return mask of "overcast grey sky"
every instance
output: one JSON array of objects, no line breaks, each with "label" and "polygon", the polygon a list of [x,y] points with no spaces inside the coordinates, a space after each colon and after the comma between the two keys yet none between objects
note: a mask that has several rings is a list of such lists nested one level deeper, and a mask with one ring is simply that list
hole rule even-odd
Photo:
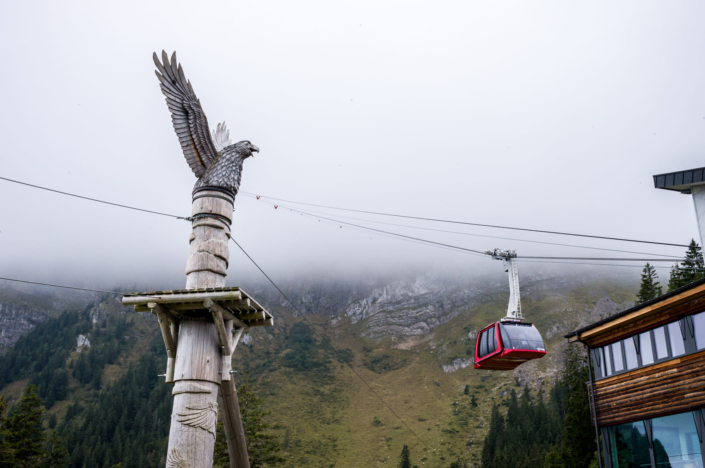
[{"label": "overcast grey sky", "polygon": [[[280,198],[361,209],[544,229],[687,243],[697,232],[691,197],[653,189],[652,174],[705,166],[705,3],[696,1],[510,1],[166,2],[131,2],[3,2],[0,6],[0,53],[4,111],[0,117],[0,176],[163,212],[188,215],[194,177],[184,160],[153,70],[152,51],[176,51],[212,125],[225,119],[234,140],[249,139],[262,150],[245,164],[241,190]],[[163,278],[182,286],[190,226],[185,222],[76,200],[0,181],[0,275],[86,285]],[[266,269],[277,275],[330,274],[419,267],[478,272],[499,268],[498,264],[466,255],[327,225],[239,195],[233,234]],[[482,250],[498,247],[516,248],[520,254],[592,255],[596,252],[379,225],[375,227]],[[683,253],[681,249],[555,237],[459,226],[422,224],[439,229],[659,253]],[[228,284],[238,284],[256,273],[233,247]],[[387,222],[422,225],[403,220],[379,219]]]}]

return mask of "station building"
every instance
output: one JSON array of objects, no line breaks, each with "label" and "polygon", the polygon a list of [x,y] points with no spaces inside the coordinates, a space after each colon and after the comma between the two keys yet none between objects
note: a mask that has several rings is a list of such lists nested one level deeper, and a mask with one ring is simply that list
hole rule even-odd
[{"label": "station building", "polygon": [[665,468],[703,468],[705,424],[705,280],[701,280],[570,333],[566,338],[586,345],[591,373],[590,392],[591,411],[602,441],[601,452],[608,468],[642,467]]}]

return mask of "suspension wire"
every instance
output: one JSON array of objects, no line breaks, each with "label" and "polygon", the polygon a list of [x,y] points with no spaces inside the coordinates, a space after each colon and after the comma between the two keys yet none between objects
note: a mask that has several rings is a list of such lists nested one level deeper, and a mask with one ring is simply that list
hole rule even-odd
[{"label": "suspension wire", "polygon": [[518,256],[515,258],[522,259],[534,259],[557,260],[581,260],[604,261],[627,261],[650,262],[676,262],[685,260],[684,258],[672,259],[661,258],[659,259],[651,259],[629,258],[601,258],[579,257],[566,257],[532,256]]},{"label": "suspension wire", "polygon": [[378,215],[404,218],[446,223],[467,225],[503,229],[514,230],[549,234],[571,236],[628,242],[642,243],[660,245],[680,247],[689,247],[688,245],[671,243],[622,238],[592,235],[553,231],[524,228],[495,225],[431,218],[413,216],[371,211],[353,209],[307,203],[254,194],[250,192],[246,192],[242,191],[242,193],[268,199],[304,205],[332,209]]},{"label": "suspension wire", "polygon": [[[344,225],[352,226],[357,228],[385,234],[402,238],[445,247],[482,255],[483,257],[488,255],[483,251],[476,250],[429,240],[382,230],[360,225],[322,216],[318,216],[283,205],[276,205],[278,206],[300,214],[308,216],[317,219],[321,219]],[[264,201],[266,203],[272,203]]]},{"label": "suspension wire", "polygon": [[[451,248],[474,253],[481,254],[484,256],[490,256],[485,251],[481,251],[428,240],[420,238],[409,236],[359,225],[322,216],[316,216],[306,212],[295,209],[285,205],[280,204],[279,207],[315,218],[328,220],[337,223],[351,226],[376,232],[379,232],[403,238],[411,239],[422,242]],[[672,262],[684,259],[682,257],[674,258],[647,259],[631,258],[604,258],[582,257],[553,257],[531,256],[517,256],[518,259],[537,259],[560,260],[582,260],[605,261],[631,261],[648,262],[653,261],[657,262],[662,261]],[[264,201],[265,203],[272,204],[271,202]]]},{"label": "suspension wire", "polygon": [[[287,201],[293,203],[326,208],[357,212],[414,219],[487,227],[553,234],[623,241],[646,243],[671,246],[690,247],[687,245],[675,244],[598,236],[538,230],[472,223],[438,219],[409,216],[350,209],[333,207],[279,199],[272,197],[260,196],[267,199]],[[116,203],[61,191],[0,176],[1,180],[64,195],[118,207],[190,221],[191,218],[174,215]],[[437,230],[437,231],[481,237],[485,237],[535,243],[590,249],[622,252],[627,253],[639,253],[612,249],[601,249],[592,247],[553,243],[482,235],[452,231]],[[382,224],[387,224],[420,229],[432,230],[432,229],[387,223]],[[455,249],[472,251],[474,250],[445,244],[446,246]],[[251,197],[261,197],[249,192],[240,192]],[[415,238],[394,233],[389,234],[402,237]],[[668,255],[659,254],[647,254],[666,257]],[[372,228],[358,226],[364,229],[375,230]],[[363,220],[369,222],[377,222],[379,221]],[[420,239],[423,242],[434,242]],[[481,254],[485,252],[473,251]],[[355,226],[349,222],[348,225]]]},{"label": "suspension wire", "polygon": [[[259,265],[244,249],[232,236],[231,239],[247,257],[253,264],[260,271],[282,296],[299,314],[309,325],[322,341],[320,342],[327,344],[334,352],[339,361],[344,362],[340,357],[339,350],[332,345],[329,340],[324,339],[323,335],[319,332],[311,321],[307,317],[281,289],[277,285],[264,271]],[[428,447],[426,444],[384,400],[358,372],[354,368],[350,363],[346,363],[351,370],[398,420],[405,426],[407,430],[415,436],[423,446]]]},{"label": "suspension wire", "polygon": [[9,278],[1,277],[0,276],[0,280],[23,283],[61,288],[75,290],[91,292],[105,293],[109,294],[118,295],[122,296],[124,294],[118,292],[92,289],[73,287],[69,286],[52,284],[46,283],[29,281]]},{"label": "suspension wire", "polygon": [[144,212],[180,219],[187,219],[187,218],[165,213],[124,205],[106,201],[88,197],[70,193],[48,188],[19,181],[3,177],[0,177],[0,180],[3,180],[14,183],[39,189],[64,195],[100,203],[108,205],[120,207],[138,211]]},{"label": "suspension wire", "polygon": [[[387,225],[430,231],[477,237],[524,242],[568,247],[595,250],[646,255],[652,255],[676,259],[680,260],[682,258],[677,256],[644,252],[630,251],[577,245],[530,240],[478,234],[447,230],[428,228],[417,226],[379,221],[340,215],[336,216],[341,218],[373,223]],[[329,215],[329,213],[312,210],[309,210],[308,213],[314,213],[318,215]],[[240,192],[251,198],[256,200],[256,197],[244,192]]]},{"label": "suspension wire", "polygon": [[[530,260],[523,260],[519,259],[524,263],[537,263],[556,264],[579,265],[602,266],[629,267],[634,268],[643,268],[642,266],[638,265],[612,264],[594,263],[574,262],[564,261],[552,261]],[[679,271],[705,271],[705,268],[680,268],[679,266]],[[652,268],[665,269],[670,269],[673,267],[659,266],[651,265]]]}]

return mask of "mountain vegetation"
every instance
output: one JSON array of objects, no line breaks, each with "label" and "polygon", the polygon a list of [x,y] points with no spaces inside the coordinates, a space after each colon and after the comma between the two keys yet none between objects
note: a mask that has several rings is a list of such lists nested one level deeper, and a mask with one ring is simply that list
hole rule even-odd
[{"label": "mountain vegetation", "polygon": [[[513,388],[507,399],[492,407],[489,431],[482,449],[482,468],[588,468],[595,457],[595,431],[591,421],[587,388],[585,383],[588,379],[587,360],[584,351],[572,345],[564,351],[565,368],[547,397],[541,389],[535,397],[530,388],[525,386],[520,397]],[[501,407],[506,407],[506,411],[502,411]]]},{"label": "mountain vegetation", "polygon": [[[280,454],[281,448],[276,436],[268,432],[271,426],[264,420],[271,412],[261,410],[262,399],[258,397],[253,389],[248,370],[245,374],[244,380],[237,390],[239,404],[247,445],[250,468],[275,467],[286,460]],[[230,460],[222,421],[217,424],[216,446],[214,453],[214,468],[228,468]]]},{"label": "mountain vegetation", "polygon": [[[567,409],[566,382],[553,389],[554,382],[567,380],[553,370],[563,366],[564,333],[583,322],[624,307],[633,299],[636,286],[608,281],[576,285],[565,282],[552,289],[543,287],[532,293],[528,279],[524,307],[546,339],[549,356],[516,373],[478,371],[467,365],[477,331],[504,313],[506,294],[490,292],[423,336],[364,337],[365,323],[317,315],[297,317],[284,308],[269,307],[276,318],[274,327],[254,329],[236,348],[233,365],[250,454],[253,466],[292,468],[298,466],[349,468],[360,466],[392,466],[402,462],[400,454],[406,444],[411,468],[479,467],[483,461],[485,440],[491,428],[500,425],[492,413],[502,417],[506,432],[510,415],[522,419],[521,410],[545,412],[552,418],[538,434],[548,434],[547,443],[533,439],[521,443],[532,450],[529,460],[562,459],[573,441],[561,435]],[[24,390],[33,383],[45,409],[40,421],[45,467],[52,453],[55,467],[67,453],[69,468],[164,467],[172,401],[171,386],[163,383],[166,355],[155,317],[148,313],[136,313],[108,307],[116,299],[108,297],[93,305],[63,312],[35,327],[0,358],[1,391],[10,416],[19,408]],[[216,467],[228,464],[222,430],[216,447]],[[79,334],[90,340],[90,345],[76,347]],[[507,435],[494,430],[492,440],[507,440]],[[586,442],[594,452],[594,435]],[[492,457],[504,447],[496,444]],[[522,449],[514,447],[518,460]],[[377,314],[377,328],[383,327]]]},{"label": "mountain vegetation", "polygon": [[46,440],[42,424],[42,419],[45,410],[34,386],[30,385],[25,388],[20,402],[6,419],[5,415],[6,405],[4,397],[0,395],[0,468],[67,468],[69,464],[69,455],[56,431],[52,431],[50,438]]},{"label": "mountain vegetation", "polygon": [[670,273],[668,288],[668,292],[675,290],[701,279],[705,278],[705,263],[703,259],[702,248],[693,240],[691,240],[683,261],[672,266]]},{"label": "mountain vegetation", "polygon": [[658,275],[654,267],[647,262],[641,274],[641,282],[639,292],[637,293],[636,304],[644,303],[657,297],[663,294],[662,288],[659,282],[657,281]]}]

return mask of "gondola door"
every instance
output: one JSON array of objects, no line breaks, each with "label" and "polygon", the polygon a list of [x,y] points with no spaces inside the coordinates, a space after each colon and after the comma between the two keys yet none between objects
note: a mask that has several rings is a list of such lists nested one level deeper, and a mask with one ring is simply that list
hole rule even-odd
[{"label": "gondola door", "polygon": [[478,335],[476,343],[474,368],[487,368],[482,364],[491,362],[491,358],[501,354],[503,350],[502,341],[499,332],[499,323],[495,323],[483,329]]}]

